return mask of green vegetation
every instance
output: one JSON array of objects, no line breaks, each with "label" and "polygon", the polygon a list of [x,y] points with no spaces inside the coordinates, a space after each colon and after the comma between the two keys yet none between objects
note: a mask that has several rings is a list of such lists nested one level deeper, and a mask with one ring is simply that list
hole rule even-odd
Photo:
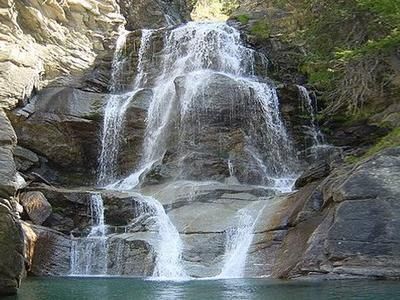
[{"label": "green vegetation", "polygon": [[323,99],[327,108],[326,112],[330,114],[340,111],[349,114],[362,114],[367,110],[372,111],[367,107],[379,99],[385,99],[387,105],[400,100],[397,72],[390,63],[390,58],[400,46],[400,1],[386,0],[340,0],[336,1],[322,0],[306,0],[301,3],[304,12],[307,12],[303,15],[304,29],[297,37],[300,41],[306,41],[308,53],[307,57],[303,64],[302,70],[309,76],[310,83],[314,84],[317,88],[324,91]]},{"label": "green vegetation", "polygon": [[267,20],[266,19],[262,19],[255,22],[255,23],[250,29],[250,33],[256,37],[257,38],[261,39],[265,39],[269,37],[270,33],[270,27]]},{"label": "green vegetation", "polygon": [[400,128],[394,128],[389,134],[384,137],[368,150],[369,151],[365,154],[365,158],[373,155],[384,149],[393,147],[398,146],[400,146]]},{"label": "green vegetation", "polygon": [[361,156],[357,156],[351,155],[346,157],[345,161],[348,163],[353,164],[357,163],[372,156],[385,149],[400,146],[400,128],[398,127],[392,130],[392,131],[382,138],[375,144],[371,147],[370,147],[366,153]]},{"label": "green vegetation", "polygon": [[238,6],[238,0],[199,0],[195,1],[192,1],[194,5],[194,9],[192,12],[191,17],[195,20],[226,20]]},{"label": "green vegetation", "polygon": [[236,17],[237,21],[238,21],[243,25],[244,25],[248,24],[250,17],[247,15],[240,15]]}]

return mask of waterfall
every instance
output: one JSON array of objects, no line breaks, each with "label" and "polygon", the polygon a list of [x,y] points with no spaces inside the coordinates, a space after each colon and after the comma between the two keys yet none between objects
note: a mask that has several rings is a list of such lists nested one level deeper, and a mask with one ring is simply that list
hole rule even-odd
[{"label": "waterfall", "polygon": [[303,106],[309,114],[311,118],[310,133],[311,136],[313,141],[313,146],[316,147],[321,146],[324,142],[324,138],[320,130],[316,120],[315,112],[310,95],[309,91],[303,86],[297,85],[297,87],[299,91],[300,96],[303,102]]},{"label": "waterfall", "polygon": [[111,83],[109,89],[112,94],[111,94],[104,111],[104,118],[103,131],[101,137],[101,150],[99,160],[99,167],[98,182],[102,184],[107,182],[115,177],[115,164],[118,156],[119,136],[122,126],[123,116],[120,111],[122,103],[126,100],[127,96],[126,94],[117,94],[121,88],[120,83],[120,78],[123,72],[123,67],[124,63],[123,56],[123,51],[126,41],[127,36],[129,32],[125,30],[122,30],[117,40],[116,46],[112,63],[111,76]]},{"label": "waterfall", "polygon": [[181,259],[182,243],[178,232],[167,215],[162,205],[157,200],[152,197],[144,196],[139,193],[135,195],[142,201],[138,213],[140,215],[148,214],[150,208],[150,213],[154,215],[156,224],[158,228],[159,241],[156,250],[157,255],[153,275],[153,279],[166,280],[174,280],[186,278],[187,276],[183,268]]},{"label": "waterfall", "polygon": [[[244,46],[241,41],[240,32],[224,23],[199,23],[191,22],[169,32],[165,39],[160,73],[153,87],[153,96],[147,115],[147,125],[142,153],[142,158],[132,174],[123,180],[112,185],[112,189],[125,190],[133,189],[140,184],[140,180],[152,167],[156,163],[162,160],[167,148],[171,132],[177,128],[172,125],[177,119],[178,114],[180,118],[178,149],[188,140],[188,135],[201,128],[201,121],[197,119],[197,126],[189,126],[187,121],[195,118],[199,111],[212,107],[216,103],[208,103],[206,97],[203,97],[205,103],[196,100],[213,81],[214,77],[219,74],[226,76],[235,82],[245,96],[252,99],[253,103],[232,104],[240,105],[239,112],[232,111],[232,113],[246,112],[249,116],[247,133],[249,144],[252,148],[263,146],[259,151],[263,153],[262,162],[266,180],[270,177],[278,178],[290,176],[289,160],[292,156],[291,151],[292,147],[285,128],[280,116],[278,99],[275,88],[271,83],[258,81],[254,74],[255,66],[255,51]],[[183,95],[178,95],[176,90],[177,80],[183,79]],[[183,152],[181,157],[186,156]]]},{"label": "waterfall", "polygon": [[143,61],[144,55],[148,49],[149,42],[152,32],[151,30],[143,30],[140,45],[137,69],[137,75],[134,82],[132,91],[124,93],[119,93],[121,88],[120,81],[123,75],[123,66],[125,62],[123,55],[123,50],[129,31],[124,30],[120,35],[117,42],[112,64],[112,69],[110,90],[111,94],[104,111],[104,119],[103,130],[101,138],[101,151],[99,161],[99,170],[98,183],[105,184],[115,181],[117,168],[117,164],[120,142],[125,114],[131,99],[136,95],[140,88],[146,81],[146,75],[143,69]]},{"label": "waterfall", "polygon": [[[265,204],[259,211],[257,205],[251,205],[238,211],[235,219],[235,225],[226,231],[227,236],[224,259],[224,264],[220,274],[215,278],[241,278],[244,274],[247,254],[253,239],[253,232],[259,218],[265,206]],[[255,213],[257,216],[253,217]]]},{"label": "waterfall", "polygon": [[[153,31],[143,29],[141,39],[135,80],[126,92],[121,85],[125,61],[124,50],[128,32],[122,31],[118,39],[113,61],[110,91],[111,95],[105,108],[99,163],[98,184],[110,189],[121,191],[136,189],[134,194],[139,203],[137,214],[142,217],[149,216],[157,228],[158,239],[154,249],[156,255],[153,279],[175,279],[188,278],[184,269],[182,259],[183,245],[179,233],[165,211],[161,203],[154,197],[143,195],[141,187],[145,177],[157,164],[161,164],[171,146],[176,152],[177,179],[186,181],[185,173],[190,167],[190,162],[185,165],[185,160],[201,142],[196,140],[214,117],[219,119],[221,104],[206,93],[217,80],[225,80],[235,87],[231,95],[224,95],[227,102],[229,121],[239,118],[240,130],[243,134],[241,160],[246,161],[261,178],[258,184],[284,191],[290,190],[293,179],[293,151],[290,139],[280,114],[279,101],[275,87],[271,81],[261,81],[256,75],[256,51],[243,45],[239,31],[223,23],[190,23],[165,31],[163,49],[159,53],[161,61],[157,78],[149,80],[144,59],[150,47]],[[132,174],[119,181],[117,165],[120,139],[123,131],[125,115],[131,100],[144,87],[152,89],[152,96],[147,113],[145,133],[140,162],[132,168]],[[93,197],[97,202],[91,203],[92,229],[87,237],[73,245],[72,274],[107,274],[107,234],[104,222],[104,210],[101,197]],[[239,277],[243,275],[248,250],[252,240],[254,227],[262,210],[255,213],[253,205],[238,211],[236,225],[227,231],[226,251],[224,266],[219,278]],[[224,152],[223,163],[227,165],[230,178],[229,184],[236,185],[243,183],[234,177],[242,168],[234,154]],[[120,244],[115,252],[117,264],[122,262],[124,245]],[[224,143],[221,139],[216,144]],[[266,61],[263,57],[261,63]]]},{"label": "waterfall", "polygon": [[104,209],[102,197],[98,194],[93,194],[90,199],[89,212],[92,224],[90,232],[86,238],[73,239],[72,243],[71,258],[71,275],[98,275],[107,273],[107,266],[108,258],[107,247],[106,226],[104,220]]}]

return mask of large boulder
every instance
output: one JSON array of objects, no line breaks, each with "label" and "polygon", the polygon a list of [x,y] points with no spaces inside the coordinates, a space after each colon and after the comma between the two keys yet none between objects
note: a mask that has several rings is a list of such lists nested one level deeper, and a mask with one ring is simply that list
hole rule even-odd
[{"label": "large boulder", "polygon": [[145,276],[151,276],[154,270],[156,257],[155,248],[157,245],[157,233],[153,232],[138,232],[136,233],[125,233],[112,235],[107,241],[108,260],[107,264],[108,266],[107,273],[111,275],[121,275],[142,277]]},{"label": "large boulder", "polygon": [[[69,183],[82,184],[82,178],[87,178],[86,183],[94,180],[93,173],[97,166],[98,134],[101,126],[102,108],[107,99],[107,95],[88,92],[72,88],[47,88],[38,93],[26,106],[8,114],[17,134],[19,145],[35,152],[48,159],[48,168],[55,170],[51,176],[47,175],[43,169],[36,171],[42,175],[51,179]],[[79,182],[75,173],[82,175]],[[20,151],[15,154],[19,156]]]},{"label": "large boulder", "polygon": [[[174,178],[193,180],[215,180],[222,181],[233,174],[241,183],[270,185],[268,176],[280,176],[293,156],[282,125],[282,132],[277,133],[276,129],[279,125],[270,123],[279,121],[279,112],[273,111],[278,115],[266,114],[263,108],[263,101],[273,106],[274,94],[272,83],[250,82],[245,79],[205,70],[175,78],[176,97],[171,100],[173,108],[167,126],[171,126],[168,136],[163,136],[167,150],[161,165],[147,176],[148,183],[155,183]],[[265,160],[265,165],[259,162]],[[197,86],[192,87],[195,81]]]},{"label": "large boulder", "polygon": [[20,284],[24,271],[24,239],[21,226],[16,216],[12,211],[11,206],[7,200],[0,199],[0,295],[7,294],[11,294],[15,293]]}]

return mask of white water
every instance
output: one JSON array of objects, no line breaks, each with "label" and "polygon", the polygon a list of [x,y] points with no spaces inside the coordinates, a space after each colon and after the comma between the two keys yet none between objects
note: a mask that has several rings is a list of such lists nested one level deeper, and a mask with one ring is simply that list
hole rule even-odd
[{"label": "white water", "polygon": [[298,90],[300,95],[303,102],[303,106],[309,114],[311,118],[311,124],[309,132],[310,136],[311,135],[313,142],[313,146],[317,147],[322,145],[323,143],[324,145],[324,138],[320,130],[316,120],[315,112],[310,95],[309,91],[303,86],[297,85]]},{"label": "white water", "polygon": [[116,177],[115,163],[118,156],[119,136],[123,119],[120,111],[121,105],[126,99],[128,95],[124,94],[120,95],[116,93],[120,90],[120,81],[123,71],[124,60],[123,59],[123,51],[126,41],[127,36],[129,32],[125,30],[121,30],[117,42],[112,63],[110,92],[112,93],[108,101],[104,111],[104,121],[101,139],[101,150],[99,160],[99,169],[98,182],[102,184]]},{"label": "white water", "polygon": [[149,43],[152,31],[148,30],[143,30],[140,46],[137,69],[137,75],[134,82],[132,91],[118,94],[121,87],[119,83],[123,75],[123,68],[125,61],[123,58],[123,51],[129,32],[124,30],[121,33],[117,41],[116,48],[112,64],[112,71],[110,91],[112,94],[105,107],[103,129],[101,141],[101,151],[99,161],[99,174],[98,183],[105,184],[115,181],[117,174],[117,162],[119,153],[120,141],[123,130],[123,125],[125,118],[125,113],[129,105],[131,100],[146,82],[146,75],[143,68],[143,61],[144,55],[149,47]]},{"label": "white water", "polygon": [[[251,105],[245,103],[238,113],[248,112],[253,118],[249,119],[248,137],[249,143],[254,147],[264,146],[261,150],[264,154],[262,161],[269,176],[278,178],[287,176],[290,172],[287,168],[291,147],[284,125],[281,120],[279,109],[279,103],[275,88],[271,84],[257,81],[254,76],[255,54],[254,50],[244,47],[241,41],[240,32],[224,23],[196,23],[192,22],[171,31],[166,38],[163,53],[160,76],[156,79],[153,89],[153,97],[147,115],[147,125],[141,161],[132,174],[125,179],[110,186],[122,190],[134,189],[139,183],[141,178],[149,171],[154,163],[161,161],[166,151],[170,136],[174,130],[178,130],[178,148],[182,149],[182,145],[187,142],[188,137],[197,130],[201,130],[201,121],[197,119],[197,126],[193,127],[187,121],[196,117],[199,110],[210,108],[218,103],[212,103],[207,97],[203,97],[204,102],[198,102],[199,97],[213,81],[215,76],[219,74],[230,77],[240,88],[245,96],[255,102]],[[183,95],[177,95],[176,88],[176,79],[183,79]],[[171,127],[179,114],[181,125],[177,128]],[[188,153],[180,153],[183,158]],[[260,130],[265,133],[259,135]]]},{"label": "white water", "polygon": [[142,201],[141,210],[138,215],[148,214],[149,212],[154,215],[156,224],[158,228],[158,233],[159,237],[158,244],[156,248],[157,258],[156,256],[155,268],[153,274],[153,279],[162,280],[179,280],[188,278],[183,268],[181,255],[183,246],[178,232],[167,215],[162,205],[156,199],[138,193],[136,196]]},{"label": "white water", "polygon": [[[137,76],[132,87],[133,91],[123,94],[116,94],[119,90],[117,77],[121,76],[122,50],[126,37],[120,37],[113,63],[112,95],[106,106],[100,160],[99,184],[113,183],[106,188],[124,191],[139,187],[143,178],[155,165],[161,162],[167,150],[171,135],[177,130],[178,139],[177,146],[181,159],[188,154],[184,146],[189,136],[195,136],[196,131],[201,131],[204,125],[198,115],[201,110],[210,110],[219,104],[206,97],[206,91],[217,76],[225,76],[237,85],[244,98],[253,102],[240,104],[240,108],[234,108],[237,103],[232,103],[231,117],[240,114],[248,115],[246,147],[256,169],[263,175],[263,183],[272,182],[273,187],[279,190],[290,189],[291,179],[290,161],[291,153],[291,144],[279,112],[279,103],[275,88],[271,83],[258,81],[255,75],[255,51],[243,46],[239,31],[223,23],[188,23],[169,32],[165,40],[160,73],[153,86],[153,97],[148,110],[146,131],[140,163],[128,177],[121,181],[115,182],[119,145],[126,109],[130,100],[148,81],[143,58],[148,50],[152,32],[144,29],[138,55]],[[182,242],[178,232],[165,212],[163,207],[155,198],[144,196],[138,193],[137,197],[141,200],[144,208],[141,214],[147,214],[149,206],[158,228],[159,239],[156,249],[156,263],[153,277],[157,279],[178,279],[187,278],[182,262]],[[219,278],[242,276],[257,217],[248,211],[240,210],[237,219],[237,225],[229,232],[226,249],[225,265]],[[231,177],[235,171],[230,159],[228,165]],[[182,95],[177,93],[177,81],[181,84]],[[179,127],[174,124],[179,119]],[[194,124],[188,120],[195,120]]]},{"label": "white water", "polygon": [[71,275],[98,275],[107,273],[107,266],[108,258],[106,228],[104,220],[104,209],[102,197],[98,194],[92,194],[90,201],[89,211],[91,218],[91,230],[87,237],[74,239],[72,243],[71,260]]},{"label": "white water", "polygon": [[235,225],[228,229],[225,249],[224,264],[220,274],[215,278],[242,278],[244,275],[246,262],[248,251],[252,242],[254,229],[261,214],[265,206],[265,205],[259,210],[257,210],[259,203],[254,204],[239,210],[234,220]]}]

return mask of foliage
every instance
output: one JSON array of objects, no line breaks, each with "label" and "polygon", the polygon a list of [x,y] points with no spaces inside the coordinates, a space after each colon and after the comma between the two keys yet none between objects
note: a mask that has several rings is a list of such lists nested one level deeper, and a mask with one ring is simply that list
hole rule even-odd
[{"label": "foliage", "polygon": [[236,15],[236,20],[240,22],[243,25],[249,24],[248,23],[250,19],[251,18],[247,15],[238,15],[237,17]]},{"label": "foliage", "polygon": [[396,89],[393,78],[395,71],[387,62],[389,57],[400,47],[400,2],[391,0],[340,0],[336,1],[320,0],[305,0],[302,7],[307,11],[305,19],[305,29],[299,38],[307,41],[309,54],[303,65],[303,69],[309,76],[310,82],[326,92],[324,99],[327,106],[326,112],[330,114],[342,110],[350,114],[357,114],[373,101],[380,98],[385,98],[384,92]]},{"label": "foliage", "polygon": [[345,161],[350,164],[355,164],[372,156],[376,154],[385,149],[396,147],[400,146],[400,128],[395,128],[384,137],[382,138],[375,144],[368,149],[368,151],[361,156],[350,155],[345,158]]},{"label": "foliage", "polygon": [[389,134],[384,137],[368,150],[369,151],[365,154],[365,158],[373,155],[379,152],[384,149],[393,147],[400,146],[400,128],[394,128]]},{"label": "foliage", "polygon": [[226,20],[238,6],[238,0],[196,0],[198,1],[193,1],[194,5],[194,9],[191,14],[193,19],[198,20]]},{"label": "foliage", "polygon": [[257,38],[261,39],[265,39],[269,37],[270,33],[270,27],[267,20],[265,19],[261,19],[254,23],[254,25],[252,25],[249,32]]}]

